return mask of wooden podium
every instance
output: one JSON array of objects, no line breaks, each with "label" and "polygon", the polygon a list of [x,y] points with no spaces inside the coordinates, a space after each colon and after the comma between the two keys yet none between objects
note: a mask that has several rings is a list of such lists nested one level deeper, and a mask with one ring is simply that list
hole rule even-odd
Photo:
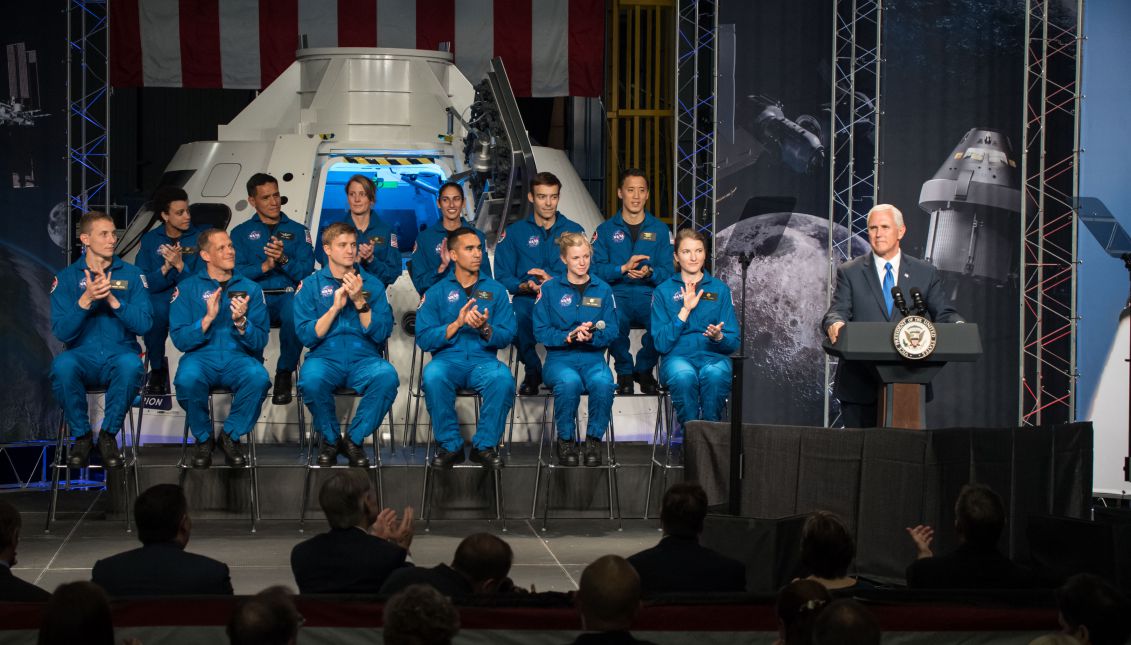
[{"label": "wooden podium", "polygon": [[869,364],[881,383],[877,401],[877,421],[879,426],[913,429],[925,429],[926,387],[948,362],[971,362],[977,360],[982,352],[977,324],[965,323],[934,323],[937,333],[935,350],[928,356],[918,360],[906,359],[896,351],[893,339],[894,331],[898,321],[888,322],[848,322],[840,329],[837,342],[833,344],[826,339],[822,346],[828,354],[839,358]]}]

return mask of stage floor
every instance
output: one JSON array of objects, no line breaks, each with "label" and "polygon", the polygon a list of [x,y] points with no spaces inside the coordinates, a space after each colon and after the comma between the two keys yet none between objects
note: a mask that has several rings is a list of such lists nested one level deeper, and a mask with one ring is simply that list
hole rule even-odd
[{"label": "stage floor", "polygon": [[[418,520],[411,552],[417,566],[431,566],[450,561],[458,542],[468,534],[484,531],[504,537],[514,550],[515,558],[511,576],[517,585],[542,591],[573,591],[586,564],[607,553],[627,556],[655,544],[660,539],[659,520],[626,519],[620,532],[615,521],[604,519],[552,519],[546,532],[539,531],[540,523],[516,518],[507,520],[507,532],[501,532],[498,522],[482,520],[432,520],[430,532],[424,532],[424,523]],[[59,516],[49,535],[42,532],[48,499],[44,491],[0,492],[22,512],[23,524],[15,574],[50,591],[63,582],[88,579],[95,560],[139,546],[135,534],[124,531],[124,523],[116,513],[109,513],[106,491],[73,491],[60,495]],[[247,518],[217,519],[194,519],[192,538],[187,549],[228,563],[236,594],[251,594],[271,585],[282,584],[296,589],[288,562],[292,546],[326,527],[319,511],[313,509],[307,520],[307,534],[299,533],[297,520],[262,520],[256,533],[249,533]]]}]

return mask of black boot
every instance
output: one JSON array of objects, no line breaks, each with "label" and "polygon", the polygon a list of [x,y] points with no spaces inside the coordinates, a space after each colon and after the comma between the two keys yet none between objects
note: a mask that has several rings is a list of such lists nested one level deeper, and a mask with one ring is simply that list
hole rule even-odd
[{"label": "black boot", "polygon": [[102,430],[99,434],[98,439],[98,446],[104,467],[115,469],[123,466],[123,460],[119,451],[116,436],[106,430]]},{"label": "black boot", "polygon": [[341,444],[339,450],[347,455],[350,467],[363,468],[369,467],[369,460],[362,446],[355,444],[348,436],[341,439]]},{"label": "black boot", "polygon": [[502,458],[494,448],[487,448],[480,450],[472,448],[470,459],[473,462],[481,464],[485,468],[493,470],[502,468],[504,464]]},{"label": "black boot", "polygon": [[634,394],[634,382],[632,374],[624,375],[617,374],[617,384],[616,395],[630,395]]},{"label": "black boot", "polygon": [[634,375],[635,381],[640,385],[641,393],[647,395],[654,395],[658,394],[658,384],[651,371],[646,372],[639,372]]},{"label": "black boot", "polygon": [[579,459],[576,446],[572,440],[559,438],[557,441],[558,463],[560,466],[571,467],[578,466]]},{"label": "black boot", "polygon": [[584,449],[584,464],[588,467],[596,467],[601,465],[601,455],[602,441],[595,437],[590,436],[586,437]]},{"label": "black boot", "polygon": [[276,372],[272,398],[272,403],[276,405],[284,405],[290,403],[292,399],[293,372],[290,370],[280,370]]},{"label": "black boot", "polygon": [[321,467],[330,467],[336,464],[338,453],[338,442],[332,441],[323,436],[322,446],[319,454],[317,458],[317,464]]},{"label": "black boot", "polygon": [[88,433],[74,439],[68,453],[67,463],[70,468],[82,468],[87,466],[89,462],[89,456],[93,446],[93,432]]},{"label": "black boot", "polygon": [[465,458],[463,448],[453,451],[449,451],[441,446],[437,448],[435,455],[432,457],[431,465],[435,468],[450,468],[456,464],[464,462]]},{"label": "black boot", "polygon": [[227,465],[234,468],[241,468],[247,466],[247,461],[242,450],[240,443],[225,432],[221,431],[219,438],[219,443],[221,450],[224,454]]},{"label": "black boot", "polygon": [[215,447],[215,440],[210,436],[206,441],[197,441],[194,451],[191,462],[192,467],[198,469],[206,469],[210,467],[212,463],[212,453]]}]

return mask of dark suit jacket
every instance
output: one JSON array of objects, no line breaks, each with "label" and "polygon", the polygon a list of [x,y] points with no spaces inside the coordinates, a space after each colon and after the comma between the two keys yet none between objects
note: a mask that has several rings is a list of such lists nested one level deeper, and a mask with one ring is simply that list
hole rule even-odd
[{"label": "dark suit jacket", "polygon": [[[870,252],[838,266],[836,287],[831,304],[821,323],[821,334],[827,334],[828,327],[835,322],[885,322],[891,320],[887,314],[882,287],[875,267],[874,254]],[[937,269],[929,263],[902,253],[897,284],[904,296],[909,308],[913,307],[909,290],[914,287],[922,291],[931,321],[949,324],[963,320],[955,310],[944,292]],[[851,361],[840,360],[837,369],[835,395],[842,401],[865,404],[874,403],[877,398],[878,382],[867,365]],[[893,306],[895,317],[899,318],[899,312]]]},{"label": "dark suit jacket", "polygon": [[0,563],[0,602],[45,602],[51,598],[50,593],[38,587],[15,576],[8,566]]},{"label": "dark suit jacket", "polygon": [[965,543],[949,554],[916,560],[905,570],[909,588],[989,589],[1008,589],[1031,588],[1041,586],[1038,577],[1028,570],[1017,565],[995,549],[983,549]]},{"label": "dark suit jacket", "polygon": [[376,537],[357,527],[345,529],[333,529],[296,545],[291,552],[291,566],[300,594],[330,593],[377,594],[390,574],[399,568],[412,565],[405,562],[408,551],[384,539]]},{"label": "dark suit jacket", "polygon": [[92,569],[92,582],[100,586],[111,596],[208,595],[233,595],[228,565],[205,556],[184,551],[178,543],[165,542],[144,545],[140,548],[122,553],[97,561]]},{"label": "dark suit jacket", "polygon": [[428,584],[444,595],[451,597],[459,597],[473,594],[472,583],[464,576],[444,563],[432,568],[416,567],[399,569],[391,574],[379,590],[382,595],[392,595],[413,584]]},{"label": "dark suit jacket", "polygon": [[665,593],[679,593],[744,592],[746,587],[746,573],[744,564],[698,544],[697,540],[665,535],[656,546],[631,556],[627,560],[636,570],[641,580],[642,595],[653,595]]}]

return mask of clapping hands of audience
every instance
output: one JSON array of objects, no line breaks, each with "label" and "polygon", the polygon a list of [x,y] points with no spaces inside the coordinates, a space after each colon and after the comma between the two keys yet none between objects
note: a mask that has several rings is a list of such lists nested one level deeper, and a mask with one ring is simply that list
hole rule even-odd
[{"label": "clapping hands of audience", "polygon": [[408,550],[414,537],[414,528],[413,524],[414,512],[413,507],[406,507],[399,519],[396,511],[390,508],[383,509],[369,529],[369,533],[377,537],[388,540]]}]

